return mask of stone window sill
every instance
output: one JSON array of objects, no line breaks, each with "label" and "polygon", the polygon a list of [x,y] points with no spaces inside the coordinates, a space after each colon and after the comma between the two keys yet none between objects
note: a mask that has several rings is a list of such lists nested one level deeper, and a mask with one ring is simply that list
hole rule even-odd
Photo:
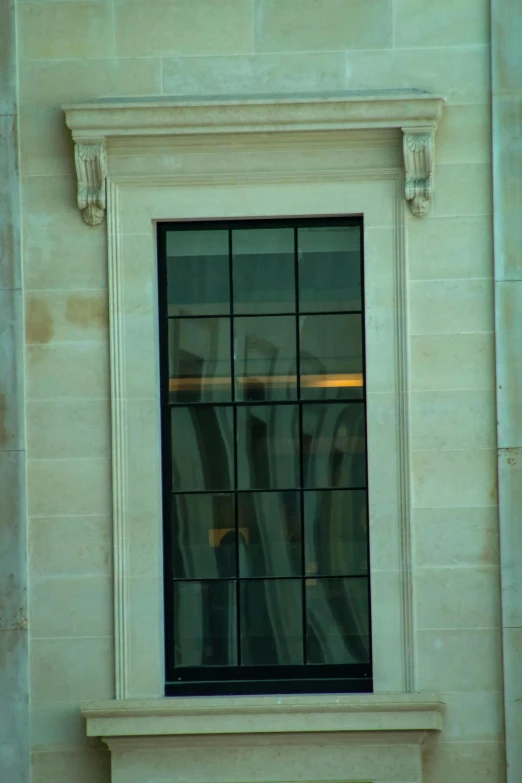
[{"label": "stone window sill", "polygon": [[162,737],[180,735],[245,735],[275,733],[333,733],[344,732],[387,733],[387,739],[401,738],[410,742],[420,742],[427,732],[441,731],[444,705],[435,694],[392,694],[346,695],[336,695],[237,697],[212,697],[173,698],[153,700],[118,700],[85,705],[82,711],[87,723],[87,735],[106,739],[122,737]]}]

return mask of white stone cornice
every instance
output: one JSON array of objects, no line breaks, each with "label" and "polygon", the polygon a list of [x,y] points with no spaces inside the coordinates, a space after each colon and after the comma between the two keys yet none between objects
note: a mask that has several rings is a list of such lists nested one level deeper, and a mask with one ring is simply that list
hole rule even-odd
[{"label": "white stone cornice", "polygon": [[86,223],[92,226],[99,225],[103,221],[106,204],[106,196],[105,187],[107,170],[106,159],[105,140],[88,141],[75,143],[75,163],[77,175],[77,196],[78,206]]},{"label": "white stone cornice", "polygon": [[85,220],[92,226],[102,221],[104,209],[105,145],[108,140],[123,137],[190,136],[228,134],[282,133],[290,131],[338,131],[388,129],[403,129],[406,176],[406,197],[414,214],[420,216],[427,213],[431,199],[434,134],[444,105],[444,98],[413,90],[408,92],[388,91],[337,93],[333,94],[244,98],[240,97],[223,97],[196,99],[162,97],[148,100],[136,99],[110,99],[65,106],[66,122],[76,143],[76,161],[78,176],[78,198]]}]

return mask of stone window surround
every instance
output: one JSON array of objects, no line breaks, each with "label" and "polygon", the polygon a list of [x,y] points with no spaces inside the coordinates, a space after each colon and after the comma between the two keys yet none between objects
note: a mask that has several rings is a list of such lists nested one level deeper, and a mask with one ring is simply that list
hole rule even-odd
[{"label": "stone window surround", "polygon": [[[410,556],[410,506],[406,268],[406,221],[427,214],[433,187],[434,136],[444,99],[417,92],[279,99],[180,101],[103,101],[64,107],[67,123],[73,134],[78,181],[78,204],[88,225],[100,225],[107,209],[109,281],[113,466],[113,498],[116,701],[84,707],[88,734],[105,738],[111,748],[123,751],[159,742],[171,746],[177,734],[200,736],[276,732],[351,733],[352,741],[364,744],[380,733],[382,743],[399,741],[419,748],[425,733],[440,730],[442,706],[435,695],[415,694],[414,626]],[[177,700],[163,699],[163,659],[159,413],[155,247],[155,222],[164,220],[285,215],[291,202],[296,215],[363,214],[365,219],[365,257],[368,278],[377,280],[365,318],[379,322],[367,335],[369,389],[378,385],[377,357],[391,356],[391,410],[381,410],[368,399],[370,479],[387,475],[387,503],[394,511],[384,517],[378,503],[370,497],[372,563],[386,561],[390,567],[384,576],[372,566],[374,694],[360,696],[283,697],[270,704],[270,698],[235,697],[216,703],[213,699]],[[113,165],[111,154],[123,138],[145,137],[153,152],[155,140],[170,136],[190,136],[199,152],[208,154],[209,137],[235,134],[237,139],[265,133],[313,132],[320,161],[321,141],[338,132],[353,131],[362,140],[366,131],[390,131],[390,144],[397,146],[399,128],[403,133],[403,166],[364,169],[317,167],[312,171],[247,171],[228,175],[212,173],[158,173],[134,167],[130,155],[126,171]],[[135,564],[139,558],[145,517],[149,550],[156,553],[156,564],[145,578]],[[134,513],[138,498],[133,496],[137,478],[145,482],[149,507]],[[379,301],[397,302],[390,323],[379,309]],[[141,241],[148,263],[134,264],[135,248]],[[136,440],[146,431],[150,438],[136,450]],[[378,435],[380,459],[371,459]],[[387,612],[380,612],[381,598],[387,601]],[[415,217],[406,216],[405,199]]]}]

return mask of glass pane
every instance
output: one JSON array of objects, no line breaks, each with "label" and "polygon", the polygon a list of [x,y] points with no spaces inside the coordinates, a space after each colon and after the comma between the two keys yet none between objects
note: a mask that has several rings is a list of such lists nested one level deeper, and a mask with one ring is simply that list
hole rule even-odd
[{"label": "glass pane", "polygon": [[215,315],[228,314],[230,310],[230,287],[228,230],[197,230],[195,231],[169,231],[166,236],[167,258],[167,287],[168,315]]},{"label": "glass pane", "polygon": [[304,312],[321,312],[362,310],[361,284],[360,227],[346,227],[302,228],[298,229],[299,288],[300,310]]},{"label": "glass pane", "polygon": [[305,570],[307,574],[338,575],[366,575],[368,571],[367,544],[367,521],[366,492],[362,490],[347,491],[343,490],[333,491],[309,491],[304,493],[305,561]]},{"label": "glass pane", "polygon": [[261,580],[243,581],[240,585],[241,664],[247,666],[262,665],[294,665],[303,663],[302,600],[302,591],[301,580]]},{"label": "glass pane", "polygon": [[240,539],[239,559],[240,577],[262,576],[289,576],[302,574],[301,551],[301,521],[299,492],[288,491],[286,492],[265,492],[241,493],[237,496]]},{"label": "glass pane", "polygon": [[172,490],[176,492],[211,490],[228,490],[233,488],[233,413],[231,407],[197,406],[189,407],[171,407],[172,463]]},{"label": "glass pane", "polygon": [[186,319],[169,319],[168,326],[169,352],[169,398],[171,402],[218,402],[231,400],[231,367],[230,320],[226,318],[188,318]]},{"label": "glass pane", "polygon": [[367,578],[339,579],[306,579],[306,612],[307,620],[306,637],[307,663],[322,664],[366,663],[370,660],[369,630],[369,609],[368,582]]},{"label": "glass pane", "polygon": [[364,403],[338,403],[322,404],[304,404],[302,408],[302,435],[304,486],[310,488],[364,488],[366,483],[365,431],[364,422]]},{"label": "glass pane", "polygon": [[360,398],[363,393],[363,349],[361,315],[339,315],[300,316],[300,359],[301,399],[345,399]]},{"label": "glass pane", "polygon": [[237,410],[238,487],[238,489],[268,489],[291,488],[299,486],[298,425],[298,405],[274,405],[240,406]]},{"label": "glass pane", "polygon": [[236,608],[236,590],[234,581],[222,580],[209,582],[174,582],[174,627],[175,665],[180,667],[237,665],[237,631]]},{"label": "glass pane", "polygon": [[294,230],[290,228],[276,229],[263,229],[256,228],[245,230],[236,230],[232,232],[234,312],[243,314],[296,312],[295,290]]},{"label": "glass pane", "polygon": [[172,496],[172,530],[173,576],[177,578],[204,578],[231,577],[236,575],[236,543],[234,501],[234,496],[230,494],[181,494]]},{"label": "glass pane", "polygon": [[238,400],[258,401],[267,400],[295,399],[297,395],[296,378],[296,316],[261,316],[234,318],[235,338],[234,346],[236,381],[236,396]]}]

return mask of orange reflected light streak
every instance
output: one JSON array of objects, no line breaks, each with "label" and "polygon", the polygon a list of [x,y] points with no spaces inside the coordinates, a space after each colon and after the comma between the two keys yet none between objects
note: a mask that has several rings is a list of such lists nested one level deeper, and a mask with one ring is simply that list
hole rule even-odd
[{"label": "orange reflected light streak", "polygon": [[[301,386],[307,388],[333,388],[362,387],[364,383],[362,374],[333,374],[328,376],[318,375],[301,375]],[[198,377],[190,378],[170,378],[169,383],[169,391],[176,391],[186,389],[197,389],[203,387],[211,387],[229,385],[231,381],[230,377],[206,378]],[[296,375],[280,376],[246,377],[238,377],[236,381],[246,386],[254,384],[296,384],[297,380]]]}]

